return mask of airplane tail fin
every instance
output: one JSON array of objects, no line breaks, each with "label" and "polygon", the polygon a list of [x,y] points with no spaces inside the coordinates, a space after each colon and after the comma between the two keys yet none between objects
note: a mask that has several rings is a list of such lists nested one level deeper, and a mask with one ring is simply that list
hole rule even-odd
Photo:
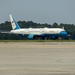
[{"label": "airplane tail fin", "polygon": [[20,28],[18,24],[12,15],[8,15],[10,16],[11,26],[12,24],[12,29],[15,30],[20,29]]}]

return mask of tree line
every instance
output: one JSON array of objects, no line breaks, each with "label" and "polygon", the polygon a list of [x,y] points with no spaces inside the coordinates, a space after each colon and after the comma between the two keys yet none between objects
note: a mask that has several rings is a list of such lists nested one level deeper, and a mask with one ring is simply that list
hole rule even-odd
[{"label": "tree line", "polygon": [[[75,25],[73,24],[66,24],[60,23],[62,24],[55,23],[51,25],[51,24],[44,23],[46,24],[35,23],[32,21],[26,21],[28,22],[24,21],[18,21],[19,26],[22,28],[46,28],[44,27],[51,28],[60,28],[64,27],[68,34],[68,36],[62,39],[70,40],[68,39],[75,40]],[[24,39],[22,40],[27,39],[27,35],[26,35],[23,37],[13,34],[4,34],[0,33],[0,40],[20,40]],[[12,30],[11,23],[8,21],[4,22],[6,23],[1,23],[0,26],[0,32],[3,31],[8,31]]]}]

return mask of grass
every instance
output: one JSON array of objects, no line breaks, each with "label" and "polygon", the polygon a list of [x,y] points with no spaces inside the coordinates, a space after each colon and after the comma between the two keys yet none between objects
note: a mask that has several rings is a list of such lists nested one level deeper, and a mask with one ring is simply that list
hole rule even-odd
[{"label": "grass", "polygon": [[75,40],[0,40],[0,42],[75,42]]}]

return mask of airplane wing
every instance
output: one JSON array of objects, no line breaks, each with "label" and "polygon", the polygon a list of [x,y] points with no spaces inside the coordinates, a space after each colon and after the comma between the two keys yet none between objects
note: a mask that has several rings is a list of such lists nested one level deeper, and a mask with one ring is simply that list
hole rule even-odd
[{"label": "airplane wing", "polygon": [[0,32],[0,33],[5,34],[11,34],[11,32]]},{"label": "airplane wing", "polygon": [[1,32],[0,30],[0,33],[5,34],[11,34],[11,32],[10,31],[6,31],[2,30]]}]

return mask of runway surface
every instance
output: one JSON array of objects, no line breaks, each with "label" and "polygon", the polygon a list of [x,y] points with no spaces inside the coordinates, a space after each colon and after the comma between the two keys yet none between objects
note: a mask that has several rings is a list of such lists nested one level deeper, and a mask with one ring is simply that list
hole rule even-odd
[{"label": "runway surface", "polygon": [[59,42],[0,42],[0,75],[75,75],[75,43],[73,42],[61,42],[63,43]]}]

